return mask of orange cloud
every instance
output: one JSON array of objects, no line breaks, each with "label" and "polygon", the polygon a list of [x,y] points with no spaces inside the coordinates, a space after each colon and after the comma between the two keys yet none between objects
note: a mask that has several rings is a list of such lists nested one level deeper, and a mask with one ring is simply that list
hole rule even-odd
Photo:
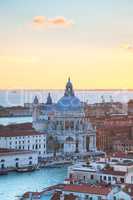
[{"label": "orange cloud", "polygon": [[133,45],[129,44],[125,44],[121,45],[121,47],[122,48],[131,52],[133,52]]},{"label": "orange cloud", "polygon": [[70,27],[73,23],[72,21],[65,18],[61,16],[59,17],[51,18],[47,18],[44,16],[37,16],[33,18],[33,22],[32,23],[34,27],[48,27],[46,28],[55,27],[66,27],[64,28]]},{"label": "orange cloud", "polygon": [[73,24],[71,20],[68,20],[63,17],[54,17],[56,18],[48,19],[48,23],[49,25],[60,26],[67,27],[72,25]]},{"label": "orange cloud", "polygon": [[34,17],[33,21],[33,25],[38,26],[44,26],[47,21],[46,17],[42,16],[37,16],[35,17]]}]

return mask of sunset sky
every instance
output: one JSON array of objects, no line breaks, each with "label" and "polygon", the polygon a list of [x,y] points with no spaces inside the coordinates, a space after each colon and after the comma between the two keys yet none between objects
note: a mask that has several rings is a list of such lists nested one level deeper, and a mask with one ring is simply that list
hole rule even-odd
[{"label": "sunset sky", "polygon": [[98,89],[102,88],[109,89],[114,88],[129,89],[133,88],[133,0],[4,0],[0,2],[0,76],[0,89],[13,89],[17,88],[34,89],[62,89],[69,75],[74,83],[74,87],[78,89]]}]

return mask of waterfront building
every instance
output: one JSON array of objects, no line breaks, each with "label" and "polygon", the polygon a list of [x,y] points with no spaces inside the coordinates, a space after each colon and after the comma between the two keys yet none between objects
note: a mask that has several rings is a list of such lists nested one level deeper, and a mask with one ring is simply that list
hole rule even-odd
[{"label": "waterfront building", "polygon": [[[99,120],[98,118],[96,122],[94,118],[94,121],[91,123],[94,123],[96,125],[97,129],[96,136],[97,134],[97,146],[98,150],[102,150],[106,152],[121,151],[128,151],[132,150],[133,134],[133,117],[131,116],[123,115],[115,116],[117,115],[100,119]],[[129,140],[129,144],[128,142]]]},{"label": "waterfront building", "polygon": [[133,99],[132,99],[128,101],[128,113],[129,115],[133,115]]},{"label": "waterfront building", "polygon": [[66,85],[66,87],[64,95],[57,103],[53,103],[52,100],[50,93],[48,96],[47,101],[44,105],[39,103],[38,99],[36,96],[33,103],[33,127],[34,127],[36,131],[42,132],[46,132],[47,134],[47,153],[49,153],[53,151],[54,150],[49,147],[55,147],[57,152],[61,154],[63,153],[66,154],[72,154],[76,153],[83,154],[90,152],[95,152],[96,150],[96,131],[92,126],[92,125],[87,118],[86,120],[85,111],[85,104],[80,101],[75,95],[71,81],[69,79]]},{"label": "waterfront building", "polygon": [[110,156],[108,161],[111,162],[116,162],[114,163],[121,162],[133,162],[133,152],[116,152],[114,153]]},{"label": "waterfront building", "polygon": [[117,187],[113,187],[109,185],[105,185],[99,184],[95,185],[83,184],[78,185],[76,184],[68,184],[70,185],[65,185],[62,191],[58,190],[56,191],[51,199],[52,200],[88,200],[118,200],[122,199],[127,200],[131,200],[131,196],[127,193],[123,191],[122,190],[121,188]]},{"label": "waterfront building", "polygon": [[124,138],[126,139],[120,139],[118,138],[114,141],[113,146],[113,150],[117,152],[118,150],[118,152],[122,152],[133,151],[133,140],[129,139]]},{"label": "waterfront building", "polygon": [[94,184],[98,183],[117,184],[133,184],[133,163],[131,162],[123,162],[113,163],[108,161],[106,162],[96,162],[88,164],[76,164],[68,168],[68,178],[78,180],[79,183],[87,183]]},{"label": "waterfront building", "polygon": [[37,166],[38,162],[38,156],[37,152],[33,151],[22,150],[10,149],[0,148],[0,169],[4,169],[7,168],[12,169],[20,167],[20,168],[23,167],[33,166]]},{"label": "waterfront building", "polygon": [[20,125],[20,129],[18,124],[17,126],[16,124],[16,129],[14,125],[13,126],[9,125],[11,126],[2,127],[0,131],[0,148],[14,149],[19,150],[26,150],[35,151],[38,153],[38,157],[42,157],[42,158],[46,157],[46,134],[44,133],[37,132],[33,129],[29,126],[31,125],[26,126],[26,128],[21,128],[24,127],[24,123],[23,125]]}]

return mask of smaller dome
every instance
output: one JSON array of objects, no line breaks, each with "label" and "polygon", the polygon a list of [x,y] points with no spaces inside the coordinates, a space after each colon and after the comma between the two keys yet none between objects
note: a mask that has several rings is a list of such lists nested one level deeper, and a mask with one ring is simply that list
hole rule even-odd
[{"label": "smaller dome", "polygon": [[52,103],[52,99],[50,93],[48,93],[48,95],[46,103],[47,105],[51,105]]},{"label": "smaller dome", "polygon": [[39,102],[38,97],[36,95],[33,102],[34,104],[38,104]]}]

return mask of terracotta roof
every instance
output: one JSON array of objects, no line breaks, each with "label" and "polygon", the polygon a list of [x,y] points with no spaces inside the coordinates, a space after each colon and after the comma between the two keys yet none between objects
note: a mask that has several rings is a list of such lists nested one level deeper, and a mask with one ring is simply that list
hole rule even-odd
[{"label": "terracotta roof", "polygon": [[24,136],[28,136],[37,135],[41,135],[45,133],[41,133],[34,130],[13,130],[15,129],[11,130],[1,130],[0,128],[0,137],[9,137]]},{"label": "terracotta roof", "polygon": [[70,181],[71,182],[78,181],[78,179],[74,178],[66,178],[65,181]]},{"label": "terracotta roof", "polygon": [[23,194],[23,198],[29,198],[31,193],[33,195],[31,196],[37,197],[35,196],[39,197],[38,196],[40,197],[40,192],[26,192]]},{"label": "terracotta roof", "polygon": [[58,191],[54,193],[51,199],[52,200],[60,200],[60,198],[61,192]]},{"label": "terracotta roof", "polygon": [[10,155],[23,154],[34,153],[34,151],[26,150],[22,150],[12,149],[0,148],[0,156],[6,156]]},{"label": "terracotta roof", "polygon": [[71,184],[69,185],[65,185],[64,187],[64,191],[76,192],[81,193],[95,194],[100,195],[106,195],[111,191],[111,187],[107,186],[99,185],[90,185],[86,184],[76,185]]},{"label": "terracotta roof", "polygon": [[115,171],[112,169],[105,169],[103,170],[102,170],[98,173],[103,174],[108,174],[116,176],[125,176],[126,172],[119,171]]},{"label": "terracotta roof", "polygon": [[0,129],[2,130],[6,130],[4,129],[9,130],[32,130],[33,128],[32,127],[32,123],[23,123],[19,124],[12,124],[4,126],[5,125],[0,125]]},{"label": "terracotta roof", "polygon": [[128,159],[129,158],[133,158],[133,153],[129,153],[121,152],[117,152],[113,154],[112,157],[117,158],[127,158]]},{"label": "terracotta roof", "polygon": [[77,197],[76,196],[72,194],[67,194],[69,195],[64,195],[64,200],[76,200]]}]

